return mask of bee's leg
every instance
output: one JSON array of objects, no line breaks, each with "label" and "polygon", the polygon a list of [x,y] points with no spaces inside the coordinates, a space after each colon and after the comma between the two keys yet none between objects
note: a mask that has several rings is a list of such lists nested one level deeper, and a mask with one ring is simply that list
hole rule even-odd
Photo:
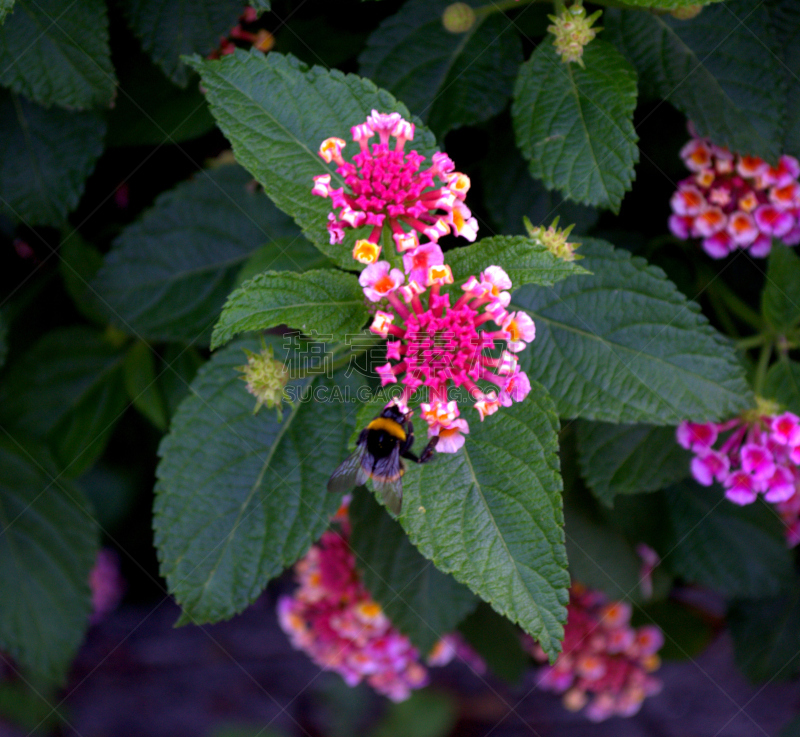
[{"label": "bee's leg", "polygon": [[405,449],[405,450],[401,448],[400,453],[401,457],[405,458],[411,461],[417,463],[421,463],[420,458],[409,449]]},{"label": "bee's leg", "polygon": [[420,463],[424,463],[430,461],[434,456],[435,451],[439,438],[438,436],[434,436],[429,442],[426,446],[417,462]]}]

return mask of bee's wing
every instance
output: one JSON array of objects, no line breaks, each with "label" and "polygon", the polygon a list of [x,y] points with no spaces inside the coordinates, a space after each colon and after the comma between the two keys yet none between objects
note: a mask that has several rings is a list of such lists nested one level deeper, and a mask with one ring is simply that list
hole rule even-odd
[{"label": "bee's wing", "polygon": [[399,442],[387,457],[375,461],[375,465],[372,471],[372,478],[375,491],[381,498],[389,510],[396,515],[400,514],[402,498],[402,478],[404,470],[399,454]]},{"label": "bee's wing", "polygon": [[363,485],[370,476],[372,469],[372,457],[367,453],[366,436],[362,431],[355,451],[340,464],[331,475],[327,484],[328,492],[344,494],[356,486]]}]

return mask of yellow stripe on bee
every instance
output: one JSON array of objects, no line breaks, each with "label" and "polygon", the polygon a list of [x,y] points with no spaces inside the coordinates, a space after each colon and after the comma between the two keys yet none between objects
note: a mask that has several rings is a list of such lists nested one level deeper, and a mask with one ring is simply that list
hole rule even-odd
[{"label": "yellow stripe on bee", "polygon": [[378,417],[369,423],[367,427],[368,430],[383,430],[393,437],[394,437],[401,441],[405,441],[407,436],[402,426],[398,423],[388,418]]}]

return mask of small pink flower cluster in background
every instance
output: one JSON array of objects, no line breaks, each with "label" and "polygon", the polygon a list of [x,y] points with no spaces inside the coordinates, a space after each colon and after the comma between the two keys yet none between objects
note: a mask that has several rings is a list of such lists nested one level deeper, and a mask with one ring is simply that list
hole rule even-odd
[{"label": "small pink flower cluster in background", "polygon": [[[800,473],[797,466],[800,461],[800,418],[789,412],[778,415],[759,414],[753,417],[738,417],[723,423],[681,423],[677,430],[677,440],[681,446],[696,454],[691,463],[692,476],[702,485],[709,486],[716,480],[724,486],[726,498],[737,504],[744,505],[754,502],[760,492],[768,502],[783,502],[795,495]],[[713,448],[724,433],[730,433],[718,449]]]},{"label": "small pink flower cluster in background", "polygon": [[90,572],[89,579],[93,612],[90,617],[90,622],[95,625],[101,621],[119,605],[125,590],[125,584],[119,569],[119,560],[117,554],[112,550],[104,548],[98,552],[95,564]]},{"label": "small pink flower cluster in background", "polygon": [[681,157],[693,175],[681,181],[671,200],[672,214],[669,219],[670,231],[679,238],[702,238],[702,245],[707,254],[714,258],[723,258],[738,248],[747,249],[752,257],[765,257],[770,253],[772,238],[778,238],[791,247],[800,242],[800,163],[788,154],[781,157],[776,168],[759,158],[735,154],[693,134],[693,138],[681,149]]},{"label": "small pink flower cluster in background", "polygon": [[[676,432],[678,444],[696,454],[691,462],[692,475],[701,485],[708,486],[717,480],[725,489],[725,496],[734,503],[744,505],[753,503],[761,493],[765,500],[775,504],[787,527],[786,534],[789,545],[793,546],[800,542],[800,495],[797,491],[800,478],[800,418],[791,412],[777,413],[777,409],[763,402],[760,409],[722,423],[681,423]],[[728,433],[717,449],[713,447]]]},{"label": "small pink flower cluster in background", "polygon": [[275,38],[270,32],[264,29],[259,29],[254,32],[246,30],[243,26],[254,23],[258,18],[258,11],[254,8],[247,5],[239,19],[239,23],[233,27],[226,37],[221,37],[219,47],[209,55],[209,59],[216,59],[234,53],[237,47],[234,42],[238,41],[252,46],[263,52],[271,50],[275,43]]},{"label": "small pink flower cluster in background", "polygon": [[[543,667],[538,685],[547,690],[562,694],[564,706],[572,712],[586,707],[586,717],[598,723],[612,716],[631,716],[638,712],[645,698],[661,691],[661,682],[650,674],[661,665],[657,653],[664,641],[660,628],[650,625],[634,628],[630,625],[631,607],[623,602],[611,602],[600,592],[588,590],[580,584],[572,583],[563,650],[554,665]],[[547,657],[539,645],[528,639],[528,645],[535,659],[540,662],[547,662]]]},{"label": "small pink flower cluster in background", "polygon": [[[347,518],[337,514],[342,526],[342,533],[331,531],[325,533],[322,538],[294,568],[299,585],[292,596],[283,596],[278,603],[279,623],[295,648],[305,651],[319,667],[339,673],[348,685],[354,686],[364,680],[377,691],[394,701],[407,700],[412,691],[428,684],[428,673],[411,641],[393,626],[378,603],[373,600],[364,586],[355,564],[355,559],[346,538]],[[442,666],[459,657],[480,674],[485,670],[485,663],[455,634],[448,634],[439,641],[433,649],[427,662],[431,666]]]},{"label": "small pink flower cluster in background", "polygon": [[[367,265],[359,279],[367,301],[380,304],[369,330],[387,340],[387,363],[377,369],[383,385],[403,383],[403,393],[394,401],[405,413],[414,391],[426,386],[430,400],[421,404],[421,415],[428,425],[428,437],[438,437],[437,452],[454,453],[462,447],[469,429],[455,401],[448,401],[448,384],[468,389],[481,419],[516,401],[522,401],[531,389],[527,375],[518,367],[517,355],[535,336],[535,324],[525,312],[507,312],[512,281],[500,266],[490,266],[477,277],[473,276],[461,285],[462,294],[451,304],[451,296],[440,291],[455,280],[436,239],[449,232],[474,240],[478,226],[463,202],[470,185],[468,177],[457,172],[447,154],[434,154],[431,168],[419,171],[423,158],[414,152],[403,154],[404,144],[414,136],[414,126],[396,113],[382,114],[374,110],[365,123],[355,126],[351,133],[362,149],[351,164],[342,159],[343,139],[330,138],[323,142],[319,153],[326,162],[335,161],[351,193],[330,187],[331,175],[317,175],[312,193],[332,199],[334,208],[341,208],[341,214],[328,216],[332,243],[341,242],[345,227],[373,226],[370,238],[356,241],[353,258]],[[389,261],[379,261],[381,233],[388,224],[404,268],[393,268]],[[498,358],[483,353],[496,348],[499,340],[508,345]],[[485,392],[477,384],[479,379],[497,386]],[[378,134],[380,141],[369,151],[368,140]],[[482,325],[493,320],[498,330],[483,330]],[[420,234],[431,240],[420,245]],[[435,177],[442,180],[443,186],[435,187]],[[393,149],[388,146],[392,135],[396,141]]]}]

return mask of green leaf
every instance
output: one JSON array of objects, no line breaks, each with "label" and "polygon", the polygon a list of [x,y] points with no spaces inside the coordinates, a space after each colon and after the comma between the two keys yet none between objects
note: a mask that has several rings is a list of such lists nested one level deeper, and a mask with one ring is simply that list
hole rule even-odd
[{"label": "green leaf", "polygon": [[561,493],[562,488],[557,451],[558,420],[549,397],[542,387],[534,383],[527,399],[479,423],[473,422],[464,448],[455,454],[439,454],[433,463],[414,465],[406,470],[403,510],[400,520],[416,547],[442,571],[449,573],[538,640],[545,651],[553,658],[560,650],[569,582],[562,526]]},{"label": "green leaf", "polygon": [[[411,117],[407,109],[384,90],[380,90],[369,80],[316,67],[310,69],[292,57],[272,52],[266,56],[254,51],[249,54],[239,50],[220,61],[204,61],[196,57],[190,62],[200,73],[212,111],[221,129],[232,145],[237,160],[251,172],[279,208],[294,217],[306,236],[337,264],[347,269],[355,268],[351,253],[356,232],[342,244],[330,245],[326,219],[331,210],[331,200],[311,195],[313,176],[331,172],[333,186],[342,186],[341,178],[323,163],[317,152],[322,141],[332,136],[349,139],[351,126],[363,122],[372,109],[400,112],[406,118]],[[424,127],[417,126],[413,147],[423,156],[430,157],[435,151],[434,137]],[[367,227],[357,230],[358,238],[369,232]],[[351,143],[348,147],[348,156],[358,147]]]},{"label": "green leaf", "polygon": [[480,603],[475,611],[459,625],[459,631],[467,641],[486,662],[490,670],[496,675],[512,684],[519,684],[530,663],[530,657],[522,647],[519,629],[508,620],[493,610],[488,604]]},{"label": "green leaf", "polygon": [[160,431],[166,431],[168,424],[168,413],[165,399],[158,384],[157,379],[155,358],[151,347],[143,341],[138,341],[132,345],[125,355],[123,367],[124,384],[129,398],[133,405]]},{"label": "green leaf", "polygon": [[779,48],[779,55],[787,87],[787,94],[784,111],[785,129],[782,152],[796,156],[800,155],[800,9],[793,0],[769,0],[766,4],[768,9]]},{"label": "green leaf", "polygon": [[513,284],[513,288],[517,289],[527,284],[549,286],[569,276],[589,273],[576,262],[567,262],[555,256],[542,244],[530,238],[522,236],[495,236],[489,238],[485,238],[469,246],[452,250],[447,253],[447,263],[451,266],[456,284],[467,280],[470,275],[477,275],[490,265],[499,265],[507,272]]},{"label": "green leaf", "polygon": [[57,479],[58,474],[45,452],[30,446],[23,447],[4,434],[0,439],[0,465],[3,469],[0,485],[0,523],[4,532],[0,539],[0,589],[6,593],[0,616],[0,647],[25,668],[44,679],[61,682],[85,632],[91,610],[89,576],[97,551],[97,535],[86,501],[76,488]]},{"label": "green leaf", "polygon": [[800,669],[800,629],[797,625],[800,615],[800,590],[796,585],[792,592],[783,596],[756,600],[744,600],[734,603],[727,614],[734,645],[734,653],[737,665],[750,680],[757,683],[790,680]]},{"label": "green leaf", "polygon": [[477,606],[478,600],[471,591],[448,575],[443,573],[421,555],[409,540],[402,527],[392,519],[370,493],[361,489],[356,491],[350,505],[349,517],[352,524],[350,543],[356,557],[356,565],[362,573],[365,585],[372,596],[382,607],[393,624],[408,637],[423,655],[427,655],[442,636],[450,633]]},{"label": "green leaf", "polygon": [[[260,344],[253,340],[235,343],[217,354],[199,371],[191,390],[173,418],[171,430],[160,446],[154,514],[155,541],[164,578],[184,612],[182,622],[209,623],[230,617],[254,602],[269,581],[302,556],[326,528],[341,500],[326,492],[326,482],[333,469],[345,458],[357,405],[351,401],[359,384],[356,376],[347,381],[340,370],[330,379],[322,375],[307,375],[286,385],[297,400],[278,423],[275,411],[253,412],[255,398],[248,394],[236,368],[245,362],[244,348],[259,352]],[[279,361],[285,354],[278,337],[269,340]],[[343,391],[351,391],[349,402]]]},{"label": "green leaf", "polygon": [[549,226],[555,218],[559,217],[561,226],[575,225],[573,235],[587,232],[598,220],[598,212],[592,208],[563,199],[557,191],[549,192],[541,182],[530,175],[527,163],[516,148],[506,128],[496,124],[490,131],[489,150],[484,160],[481,172],[485,203],[498,232],[510,235],[523,235],[527,232],[522,219],[527,216],[534,226],[542,225]]},{"label": "green leaf", "polygon": [[580,417],[611,422],[643,422],[674,425],[684,419],[720,421],[752,405],[753,399],[736,356],[728,341],[712,328],[695,303],[688,301],[657,267],[649,266],[644,260],[599,240],[584,238],[580,251],[585,257],[580,264],[593,274],[568,278],[551,288],[524,287],[512,296],[512,309],[524,309],[536,321],[537,339],[520,355],[521,365],[528,375],[548,388],[561,417]]},{"label": "green leaf", "polygon": [[451,734],[458,719],[459,711],[458,704],[452,695],[425,690],[414,692],[408,700],[390,705],[387,713],[369,737],[407,737],[411,734],[415,737],[446,737]]},{"label": "green leaf", "polygon": [[310,335],[313,329],[321,335],[331,335],[336,340],[345,341],[348,336],[360,333],[369,316],[361,286],[354,275],[330,269],[321,269],[298,274],[290,272],[267,272],[254,277],[232,293],[226,302],[219,320],[215,326],[211,343],[212,349],[224,344],[242,331],[262,330],[284,324]]},{"label": "green leaf", "polygon": [[742,154],[758,155],[775,162],[781,152],[782,116],[774,113],[784,107],[784,83],[782,69],[776,50],[776,43],[765,4],[754,4],[746,0],[730,0],[706,8],[692,21],[680,21],[670,16],[609,8],[603,18],[606,33],[635,65],[644,89],[670,102],[693,122],[699,134]]},{"label": "green leaf", "polygon": [[631,425],[618,425],[581,421],[577,425],[577,434],[581,472],[588,485],[599,500],[611,507],[617,494],[635,494],[659,490],[688,477],[691,454],[676,443],[674,427],[659,427],[641,424]]},{"label": "green leaf", "polygon": [[785,332],[800,321],[800,259],[792,248],[787,247],[775,241],[769,257],[765,284],[762,296],[762,314],[777,332]]},{"label": "green leaf", "polygon": [[702,611],[691,609],[675,600],[661,600],[637,607],[634,611],[632,619],[632,626],[650,625],[655,624],[661,629],[665,637],[664,645],[659,651],[659,657],[665,661],[683,661],[692,659],[704,651],[717,634],[713,625]]},{"label": "green leaf", "polygon": [[10,365],[0,388],[0,415],[12,428],[48,442],[62,473],[69,477],[77,476],[90,467],[102,453],[116,424],[127,406],[122,375],[123,353],[106,341],[98,331],[87,327],[76,326],[54,330],[47,334]]},{"label": "green leaf", "polygon": [[611,44],[595,40],[584,51],[585,68],[563,63],[550,42],[541,43],[520,70],[515,89],[512,112],[517,143],[529,163],[531,175],[542,180],[548,189],[559,189],[567,198],[586,204],[608,207],[617,212],[625,192],[630,189],[639,155],[633,117],[637,95],[636,74],[624,57]]},{"label": "green leaf", "polygon": [[252,7],[260,14],[271,11],[271,0],[254,0],[248,4]]},{"label": "green leaf", "polygon": [[[398,12],[384,20],[368,39],[366,48],[359,58],[361,75],[370,79],[400,99],[441,138],[452,128],[480,123],[501,112],[510,97],[522,55],[520,40],[512,21],[502,14],[485,12],[478,15],[475,23],[466,33],[454,34],[443,28],[442,16],[450,0],[410,0]],[[478,7],[478,0],[472,0],[471,5]]]},{"label": "green leaf", "polygon": [[614,529],[595,520],[577,507],[564,505],[566,545],[571,579],[594,589],[599,589],[615,599],[624,599],[639,603],[645,600],[641,587],[641,560],[623,535]]},{"label": "green leaf", "polygon": [[181,402],[188,393],[190,385],[198,371],[205,361],[193,346],[173,345],[166,346],[163,356],[163,367],[158,379],[161,389],[166,401],[169,417],[173,415]]},{"label": "green leaf", "polygon": [[118,95],[109,117],[108,146],[156,146],[166,143],[177,143],[196,138],[214,129],[215,122],[208,109],[204,96],[199,90],[199,80],[196,76],[184,89],[177,88],[146,55],[140,52],[127,54],[120,62],[117,71],[120,78]]},{"label": "green leaf", "polygon": [[227,36],[229,31],[235,26],[244,6],[236,0],[197,0],[189,4],[182,0],[123,0],[123,8],[131,29],[140,38],[143,48],[173,82],[183,87],[189,82],[189,71],[180,56],[196,53],[206,56],[219,46],[220,38]]},{"label": "green leaf", "polygon": [[69,112],[57,108],[45,109],[13,94],[0,90],[0,140],[4,141],[0,149],[0,211],[29,225],[59,225],[76,206],[83,192],[85,180],[93,169],[96,160],[102,152],[105,123],[101,116],[93,112]]},{"label": "green leaf", "polygon": [[295,226],[259,193],[252,191],[248,174],[238,166],[224,165],[198,173],[195,178],[158,197],[154,206],[139,221],[128,227],[114,243],[93,286],[109,306],[109,318],[123,330],[147,340],[183,340],[207,344],[214,323],[242,265],[260,245],[280,237],[296,235]]},{"label": "green leaf", "polygon": [[17,0],[13,14],[0,28],[0,84],[46,107],[54,104],[73,110],[110,105],[114,94],[116,81],[110,56],[107,9],[103,0],[84,0],[66,5],[59,0]]},{"label": "green leaf", "polygon": [[770,368],[767,374],[762,393],[765,398],[775,400],[784,408],[796,414],[800,414],[800,363],[787,359],[781,359]]},{"label": "green leaf", "polygon": [[106,315],[107,311],[97,293],[90,284],[103,264],[103,256],[97,248],[83,240],[76,230],[69,231],[59,247],[59,270],[66,289],[79,312],[91,321],[104,326],[107,322]]},{"label": "green leaf", "polygon": [[751,597],[772,596],[788,589],[793,579],[792,557],[783,537],[783,526],[776,511],[762,502],[740,507],[726,500],[719,487],[705,488],[691,481],[685,481],[667,490],[670,536],[665,546],[669,553],[668,563],[674,572],[691,582],[707,586],[727,596]]},{"label": "green leaf", "polygon": [[0,24],[2,24],[8,14],[12,11],[14,4],[14,0],[0,0]]},{"label": "green leaf", "polygon": [[302,272],[313,269],[325,269],[333,267],[333,263],[308,241],[303,238],[281,238],[263,246],[254,251],[241,268],[236,277],[234,286],[238,287],[248,280],[265,271],[295,271]]}]

